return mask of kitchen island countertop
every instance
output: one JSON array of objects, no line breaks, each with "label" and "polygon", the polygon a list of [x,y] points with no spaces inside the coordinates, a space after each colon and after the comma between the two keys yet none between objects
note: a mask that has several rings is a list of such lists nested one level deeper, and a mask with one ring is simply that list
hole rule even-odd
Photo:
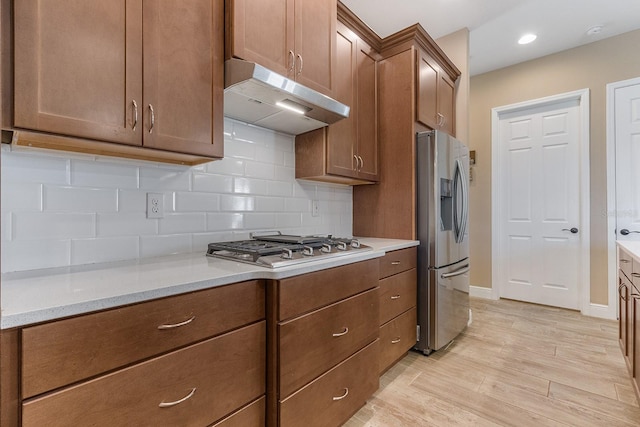
[{"label": "kitchen island countertop", "polygon": [[1,329],[7,329],[120,306],[248,280],[261,279],[280,279],[380,257],[389,251],[418,246],[419,241],[375,238],[360,238],[361,243],[373,247],[372,251],[359,252],[345,256],[272,269],[205,256],[204,252],[172,255],[138,260],[11,273],[2,276],[1,289]]},{"label": "kitchen island countertop", "polygon": [[640,262],[640,241],[625,241],[617,240],[616,242],[618,246],[634,257],[636,261]]}]

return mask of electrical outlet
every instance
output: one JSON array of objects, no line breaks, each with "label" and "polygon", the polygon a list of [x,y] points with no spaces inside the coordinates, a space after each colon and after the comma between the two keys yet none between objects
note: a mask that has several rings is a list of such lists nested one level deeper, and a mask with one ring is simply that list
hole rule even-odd
[{"label": "electrical outlet", "polygon": [[164,214],[164,194],[160,193],[147,193],[147,204],[146,208],[147,212],[147,218],[163,218]]},{"label": "electrical outlet", "polygon": [[319,215],[319,209],[318,202],[317,200],[313,200],[312,203],[312,217],[318,217]]}]

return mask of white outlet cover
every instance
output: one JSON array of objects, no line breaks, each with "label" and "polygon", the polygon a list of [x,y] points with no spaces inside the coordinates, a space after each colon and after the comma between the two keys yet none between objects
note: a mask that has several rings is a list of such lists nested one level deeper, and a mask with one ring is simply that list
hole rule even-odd
[{"label": "white outlet cover", "polygon": [[163,218],[164,214],[164,193],[147,193],[147,203],[146,208],[147,214],[147,218],[152,219]]}]

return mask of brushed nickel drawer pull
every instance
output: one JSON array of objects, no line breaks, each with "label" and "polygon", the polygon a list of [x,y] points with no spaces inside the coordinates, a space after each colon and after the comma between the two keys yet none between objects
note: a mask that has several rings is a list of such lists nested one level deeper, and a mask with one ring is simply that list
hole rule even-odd
[{"label": "brushed nickel drawer pull", "polygon": [[302,56],[299,53],[297,56],[300,65],[298,71],[297,70],[297,75],[299,75],[301,74],[303,70],[303,66],[304,64]]},{"label": "brushed nickel drawer pull", "polygon": [[399,261],[393,261],[392,260],[391,265],[400,265],[401,262]]},{"label": "brushed nickel drawer pull", "polygon": [[183,398],[176,401],[170,402],[161,402],[158,406],[161,408],[166,408],[174,406],[179,404],[187,400],[193,396],[196,391],[196,388],[193,388],[188,395]]},{"label": "brushed nickel drawer pull", "polygon": [[134,100],[132,100],[133,107],[134,111],[134,119],[132,127],[132,131],[135,131],[138,121],[138,106],[136,101]]},{"label": "brushed nickel drawer pull", "polygon": [[182,322],[177,323],[173,324],[167,324],[159,325],[157,328],[160,330],[172,329],[184,326],[190,323],[194,320],[196,316],[195,315],[190,318]]},{"label": "brushed nickel drawer pull", "polygon": [[640,278],[640,273],[637,273],[635,272],[631,274],[633,277]]},{"label": "brushed nickel drawer pull", "polygon": [[392,300],[396,300],[400,298],[401,297],[398,293],[397,295],[394,295],[389,298]]},{"label": "brushed nickel drawer pull", "polygon": [[401,340],[401,338],[397,338],[393,340],[390,342],[393,344],[399,343]]},{"label": "brushed nickel drawer pull", "polygon": [[344,399],[349,393],[349,389],[345,387],[343,395],[334,397],[331,399],[334,401],[338,401]]},{"label": "brushed nickel drawer pull", "polygon": [[624,263],[628,263],[631,261],[627,259],[620,259],[620,262]]},{"label": "brushed nickel drawer pull", "polygon": [[290,63],[291,65],[288,71],[291,72],[294,70],[295,64],[295,55],[293,51],[291,50],[289,51]]},{"label": "brushed nickel drawer pull", "polygon": [[333,333],[332,336],[334,337],[338,337],[346,335],[349,331],[348,327],[345,327],[343,331],[338,333]]},{"label": "brushed nickel drawer pull", "polygon": [[149,103],[150,117],[150,122],[151,120],[150,126],[148,131],[150,135],[152,133],[155,123],[155,113],[152,105],[150,104]]}]

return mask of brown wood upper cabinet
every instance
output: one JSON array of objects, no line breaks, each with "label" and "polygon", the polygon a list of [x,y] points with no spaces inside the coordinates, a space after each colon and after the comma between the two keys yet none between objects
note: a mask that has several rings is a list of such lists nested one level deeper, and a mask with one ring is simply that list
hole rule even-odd
[{"label": "brown wood upper cabinet", "polygon": [[14,2],[15,67],[14,127],[49,132],[62,135],[92,139],[209,157],[221,157],[223,153],[223,122],[222,100],[223,84],[224,10],[220,0],[191,0],[179,2],[160,2],[137,0],[116,2],[95,0],[72,2],[61,0],[22,0]]},{"label": "brown wood upper cabinet", "polygon": [[258,63],[274,71],[322,93],[332,96],[334,88],[334,73],[336,17],[336,0],[225,0],[227,17],[227,58],[235,57]]},{"label": "brown wood upper cabinet", "polygon": [[[296,178],[355,185],[377,182],[379,178],[378,159],[377,82],[377,68],[378,52],[346,25],[339,21],[337,25],[336,40],[336,81],[334,95],[337,100],[351,107],[349,117],[331,125],[296,137]],[[339,13],[348,13],[340,4]]]},{"label": "brown wood upper cabinet", "polygon": [[451,135],[455,135],[455,84],[432,57],[418,48],[417,52],[418,58],[417,62],[418,68],[416,111],[418,121],[427,126],[433,129],[443,130]]}]

